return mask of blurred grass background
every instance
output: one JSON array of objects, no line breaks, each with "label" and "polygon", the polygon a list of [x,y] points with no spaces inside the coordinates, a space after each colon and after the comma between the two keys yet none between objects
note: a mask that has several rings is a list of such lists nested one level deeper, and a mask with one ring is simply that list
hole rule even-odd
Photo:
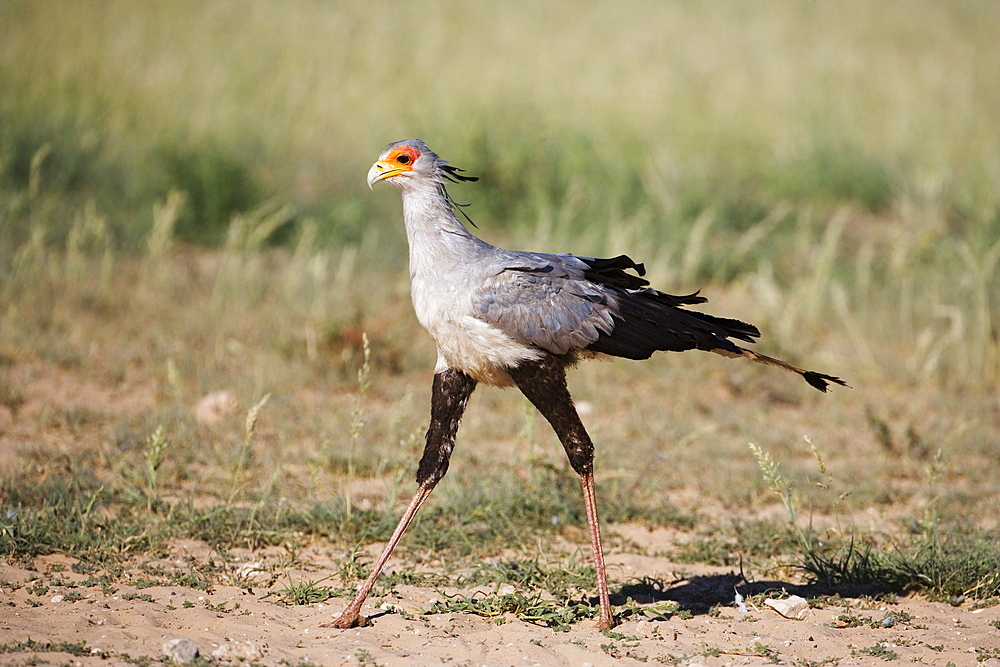
[{"label": "blurred grass background", "polygon": [[174,189],[187,195],[171,231],[176,239],[209,246],[224,245],[231,217],[269,202],[290,207],[266,242],[289,245],[307,227],[319,248],[361,250],[357,271],[400,272],[406,252],[394,197],[366,193],[362,175],[382,145],[416,135],[482,181],[457,191],[489,241],[593,255],[632,251],[646,260],[654,278],[682,289],[743,281],[766,302],[790,290],[794,302],[773,305],[767,314],[786,338],[802,328],[849,327],[861,357],[887,372],[980,382],[997,380],[995,285],[1000,224],[1000,48],[995,44],[1000,12],[991,2],[735,3],[515,3],[496,8],[473,3],[81,2],[63,6],[13,1],[0,7],[0,178],[5,272],[10,273],[11,252],[36,234],[36,243],[64,243],[80,209],[100,215],[110,244],[127,252],[142,247],[153,226],[154,208]]},{"label": "blurred grass background", "polygon": [[[0,371],[0,407],[26,403],[17,364],[44,360],[98,385],[153,386],[157,407],[141,418],[119,420],[101,406],[45,413],[43,442],[64,454],[28,455],[28,470],[69,470],[92,489],[129,471],[157,424],[165,424],[172,447],[161,479],[197,494],[265,499],[275,492],[306,500],[364,479],[401,479],[416,460],[434,351],[411,315],[398,195],[366,189],[363,176],[387,142],[417,136],[480,182],[452,189],[490,243],[589,256],[628,253],[646,264],[656,287],[679,293],[707,287],[712,312],[756,322],[765,333],[761,348],[847,378],[856,391],[816,397],[761,369],[688,355],[662,355],[646,364],[591,365],[576,372],[575,393],[605,417],[591,427],[608,463],[652,462],[641,473],[606,470],[612,500],[633,516],[632,496],[651,498],[693,487],[725,508],[754,507],[770,496],[761,480],[748,479],[747,440],[772,444],[805,486],[815,462],[801,444],[801,431],[823,432],[829,468],[856,487],[859,505],[913,501],[923,511],[996,517],[997,386],[1000,381],[1000,5],[993,2],[872,1],[868,2],[234,2],[3,2],[0,8]],[[534,417],[518,411],[518,396],[483,391],[466,421],[458,459],[494,471],[496,450],[516,464],[533,459]],[[194,422],[187,410],[197,398],[221,387],[233,387],[244,409],[271,391],[262,446],[248,462],[238,418],[213,429]],[[357,398],[363,330],[372,338],[372,391]],[[963,465],[945,476],[940,450]],[[637,396],[671,397],[667,405],[637,404]],[[359,494],[386,498],[386,488],[360,485]],[[613,457],[615,442],[631,447],[629,457]],[[75,454],[86,440],[94,458]]]}]

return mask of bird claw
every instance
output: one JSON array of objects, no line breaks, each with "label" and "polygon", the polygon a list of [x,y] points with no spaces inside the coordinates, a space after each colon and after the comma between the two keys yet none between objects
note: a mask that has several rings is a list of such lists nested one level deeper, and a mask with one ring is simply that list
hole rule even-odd
[{"label": "bird claw", "polygon": [[358,627],[365,627],[371,625],[371,620],[355,611],[346,610],[340,616],[328,623],[322,624],[321,627],[327,628],[348,629]]},{"label": "bird claw", "polygon": [[595,629],[602,630],[606,630],[611,629],[615,627],[616,623],[613,616],[610,618],[600,618],[595,624]]}]

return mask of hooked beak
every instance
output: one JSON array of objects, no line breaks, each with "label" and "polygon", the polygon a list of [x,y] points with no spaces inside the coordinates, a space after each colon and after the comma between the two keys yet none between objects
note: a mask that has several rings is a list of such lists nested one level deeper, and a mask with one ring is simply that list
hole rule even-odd
[{"label": "hooked beak", "polygon": [[397,175],[410,170],[401,168],[385,161],[377,161],[370,169],[367,176],[367,182],[370,188],[373,189],[374,183]]}]

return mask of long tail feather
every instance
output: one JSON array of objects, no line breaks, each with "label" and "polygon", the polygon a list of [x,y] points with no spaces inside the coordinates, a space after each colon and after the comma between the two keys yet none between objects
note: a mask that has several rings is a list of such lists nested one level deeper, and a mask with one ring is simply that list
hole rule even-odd
[{"label": "long tail feather", "polygon": [[[606,259],[580,258],[589,268],[583,273],[586,279],[610,289],[618,299],[617,312],[613,313],[614,329],[602,334],[587,348],[595,352],[633,359],[646,359],[656,351],[683,351],[693,349],[707,350],[732,358],[744,357],[756,362],[781,368],[799,374],[814,388],[826,393],[831,383],[849,387],[838,377],[799,368],[787,362],[740,347],[730,338],[752,344],[761,334],[756,326],[737,320],[715,316],[685,308],[707,301],[698,292],[680,296],[663,293],[648,287],[648,281],[641,277],[645,272],[644,267],[626,255]],[[629,269],[639,276],[628,273]]]},{"label": "long tail feather", "polygon": [[739,347],[740,355],[735,354],[728,350],[711,350],[714,352],[730,357],[742,356],[758,363],[778,367],[799,374],[813,387],[825,393],[831,383],[846,387],[851,387],[846,382],[837,377],[813,371],[802,369],[782,360]]}]

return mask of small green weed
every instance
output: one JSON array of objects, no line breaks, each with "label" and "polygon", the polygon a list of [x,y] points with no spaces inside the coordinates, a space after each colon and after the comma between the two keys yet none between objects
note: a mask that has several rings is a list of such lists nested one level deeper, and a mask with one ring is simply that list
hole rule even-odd
[{"label": "small green weed", "polygon": [[219,613],[229,613],[240,609],[240,604],[236,603],[231,607],[227,607],[227,602],[223,601],[218,603],[213,603],[209,600],[205,599],[204,604],[205,608],[211,611]]},{"label": "small green weed", "polygon": [[146,450],[144,454],[145,464],[145,471],[148,488],[147,509],[151,510],[157,494],[157,473],[163,462],[165,451],[167,447],[167,442],[163,425],[161,423],[149,437]]},{"label": "small green weed", "polygon": [[[853,537],[845,544],[819,545],[809,530],[801,529],[797,523],[798,498],[792,487],[786,482],[777,463],[765,452],[751,443],[751,449],[756,457],[769,487],[780,498],[799,541],[801,568],[816,581],[826,585],[850,584],[861,585],[875,585],[886,591],[919,590],[936,599],[950,599],[960,597],[989,598],[1000,594],[1000,547],[993,533],[976,529],[964,531],[957,528],[945,535],[938,534],[936,517],[925,517],[922,521],[923,528],[918,535],[896,541],[891,549],[878,549],[868,544],[858,545]],[[814,447],[813,452],[823,471],[825,466]],[[939,467],[939,462],[929,465],[930,475]]]},{"label": "small green weed", "polygon": [[235,502],[241,494],[242,490],[243,476],[250,464],[253,452],[252,445],[260,412],[270,399],[271,394],[267,393],[257,403],[248,410],[245,421],[243,440],[237,452],[236,459],[231,476],[229,499],[229,504]]},{"label": "small green weed", "polygon": [[479,565],[471,574],[457,579],[456,586],[474,586],[493,583],[509,583],[525,589],[542,589],[561,599],[568,596],[570,590],[576,590],[595,585],[595,574],[592,566],[580,564],[571,558],[567,562],[550,567],[536,560],[522,560],[502,561]]},{"label": "small green weed", "polygon": [[273,596],[278,598],[279,603],[293,605],[304,605],[324,602],[337,594],[331,588],[318,585],[330,577],[325,577],[318,580],[308,580],[295,582],[289,574],[287,584],[279,591],[272,591],[266,594],[265,598]]},{"label": "small green weed", "polygon": [[29,586],[28,591],[33,594],[39,596],[43,596],[49,591],[49,587],[43,584],[39,581],[36,581],[33,585]]},{"label": "small green weed", "polygon": [[900,540],[892,549],[880,550],[868,545],[859,546],[852,542],[833,550],[824,551],[812,550],[805,554],[803,568],[819,582],[830,585],[843,584],[876,585],[885,590],[898,591],[921,590],[934,599],[952,599],[960,596],[977,597],[991,597],[1000,593],[1000,552],[995,536],[981,531],[961,532],[957,530],[944,538],[919,536],[908,540]]},{"label": "small green weed", "polygon": [[754,643],[754,645],[748,649],[748,653],[767,658],[772,662],[777,663],[779,660],[777,652],[769,646],[758,641]]},{"label": "small green weed", "polygon": [[600,644],[600,649],[608,655],[617,659],[630,658],[642,662],[648,662],[648,657],[636,653],[633,649],[637,648],[640,644],[639,640],[633,636],[626,637],[620,633],[610,633],[604,630],[604,634],[614,640],[608,643],[604,643]]},{"label": "small green weed", "polygon": [[975,651],[976,655],[976,662],[985,662],[992,659],[1000,659],[1000,647],[977,647]]},{"label": "small green weed", "polygon": [[370,391],[372,379],[371,354],[371,348],[367,333],[363,331],[362,338],[363,361],[357,373],[358,387],[357,393],[354,397],[354,404],[352,408],[346,471],[348,482],[345,496],[347,507],[347,512],[351,513],[353,506],[350,485],[355,479],[355,454],[358,440],[365,426],[365,412],[364,401]]},{"label": "small green weed", "polygon": [[[0,645],[0,654],[23,652],[52,652],[67,653],[76,657],[81,657],[95,655],[87,646],[85,641],[75,642],[40,642],[30,639],[23,641],[13,641]],[[101,651],[96,654],[103,659],[111,658],[111,653]]]},{"label": "small green weed", "polygon": [[580,603],[570,603],[544,598],[539,594],[527,596],[519,592],[504,594],[443,595],[446,601],[436,601],[424,614],[435,614],[457,612],[465,612],[489,618],[497,619],[505,614],[511,614],[524,621],[535,624],[544,625],[559,631],[567,631],[571,624],[581,620],[595,618],[598,612],[596,608]]},{"label": "small green weed", "polygon": [[876,642],[873,646],[861,649],[852,650],[852,655],[870,655],[887,661],[891,661],[899,659],[899,654],[887,647],[884,642]]}]

